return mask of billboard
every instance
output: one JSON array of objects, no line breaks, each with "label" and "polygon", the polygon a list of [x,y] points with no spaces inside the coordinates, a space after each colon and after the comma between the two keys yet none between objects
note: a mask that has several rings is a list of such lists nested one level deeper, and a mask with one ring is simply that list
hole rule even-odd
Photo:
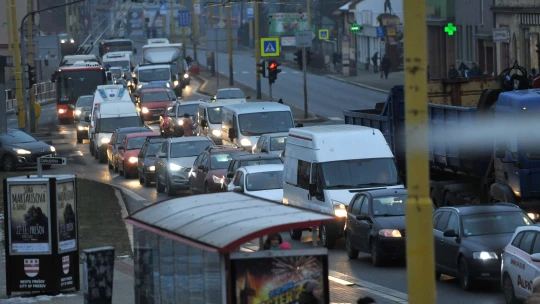
[{"label": "billboard", "polygon": [[296,31],[302,31],[307,25],[307,14],[305,13],[302,14],[298,13],[274,13],[269,20],[269,37],[282,36],[295,36]]}]

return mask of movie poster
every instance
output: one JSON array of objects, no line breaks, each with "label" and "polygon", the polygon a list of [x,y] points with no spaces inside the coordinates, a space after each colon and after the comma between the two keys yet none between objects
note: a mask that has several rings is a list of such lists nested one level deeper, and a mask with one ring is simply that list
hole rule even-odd
[{"label": "movie poster", "polygon": [[77,229],[76,216],[76,206],[75,201],[76,201],[74,185],[74,181],[70,181],[66,182],[57,183],[57,210],[58,232],[58,244],[59,252],[61,253],[69,251],[76,250],[76,233]]},{"label": "movie poster", "polygon": [[[316,280],[324,291],[323,273],[324,274],[323,255],[307,255],[305,256],[267,257],[232,260],[236,276],[236,281],[235,288],[237,304],[251,303],[256,304],[272,304],[276,303],[285,304],[297,304],[300,299],[302,291],[303,284],[308,281]],[[323,300],[326,297],[322,295]]]},{"label": "movie poster", "polygon": [[48,188],[48,184],[23,184],[15,185],[11,184],[8,189],[9,203],[10,208],[9,212],[10,220],[10,234],[11,254],[28,253],[50,253],[50,222]]}]

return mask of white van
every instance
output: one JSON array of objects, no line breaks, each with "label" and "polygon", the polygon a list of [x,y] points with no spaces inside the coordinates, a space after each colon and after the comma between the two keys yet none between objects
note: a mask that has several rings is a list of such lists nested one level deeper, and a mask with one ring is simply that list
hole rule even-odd
[{"label": "white van", "polygon": [[[124,101],[128,101],[132,103],[131,97],[128,91],[121,85],[99,85],[94,93],[93,104],[89,118],[85,118],[85,121],[90,123],[88,133],[88,138],[91,140],[93,132],[94,132],[93,128],[94,126],[92,117],[99,104],[106,102]],[[90,151],[93,155],[92,145],[90,145]]]},{"label": "white van", "polygon": [[[251,149],[261,135],[271,133],[286,132],[295,127],[293,116],[290,107],[276,102],[247,102],[238,104],[226,105],[222,107],[222,123],[221,130],[222,140],[224,145],[231,144],[243,146]],[[303,126],[298,123],[297,127]]]},{"label": "white van", "polygon": [[100,163],[107,163],[107,148],[113,132],[118,128],[133,127],[139,127],[143,126],[139,113],[132,102],[118,101],[116,102],[108,102],[99,104],[92,117],[92,124],[95,126],[93,136],[90,143],[93,147],[94,153],[94,157],[99,160]]},{"label": "white van", "polygon": [[200,103],[198,110],[198,136],[209,136],[216,144],[220,145],[222,142],[221,132],[222,114],[222,108],[226,105],[239,104],[245,101],[238,99],[236,100],[222,101],[211,103]]},{"label": "white van", "polygon": [[120,52],[113,52],[105,54],[102,59],[104,67],[107,67],[107,65],[110,67],[121,67],[124,71],[127,74],[132,72],[135,66],[134,60],[133,53],[128,51],[124,51]]},{"label": "white van", "polygon": [[[343,236],[344,227],[348,206],[355,193],[369,189],[394,188],[404,188],[395,164],[394,156],[384,137],[380,131],[376,129],[354,125],[325,125],[300,128],[294,128],[289,131],[285,149],[284,170],[284,194],[283,203],[313,210],[336,216],[336,220],[322,225],[319,230],[319,235],[324,246],[332,249],[337,239]],[[299,240],[302,234],[302,230],[290,230],[291,238]]]}]

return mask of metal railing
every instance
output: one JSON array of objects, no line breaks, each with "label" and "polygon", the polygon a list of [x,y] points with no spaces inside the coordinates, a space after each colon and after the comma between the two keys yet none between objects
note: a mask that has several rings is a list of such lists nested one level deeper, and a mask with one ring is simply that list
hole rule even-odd
[{"label": "metal railing", "polygon": [[[46,101],[52,100],[56,98],[55,83],[48,81],[50,82],[44,82],[33,85],[33,86],[30,92],[32,92],[35,99],[37,103],[42,103]],[[15,95],[15,90],[6,90],[5,95],[6,93],[6,108],[8,111],[17,108],[17,100],[15,96],[14,96],[10,100],[9,96],[10,91],[13,91],[13,95]],[[29,90],[26,91],[28,94]]]}]

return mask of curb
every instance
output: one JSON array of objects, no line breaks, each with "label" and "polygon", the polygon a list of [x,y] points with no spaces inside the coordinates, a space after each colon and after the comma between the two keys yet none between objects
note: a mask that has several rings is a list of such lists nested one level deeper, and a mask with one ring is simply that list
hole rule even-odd
[{"label": "curb", "polygon": [[359,87],[361,87],[367,89],[384,93],[388,93],[389,91],[390,90],[385,90],[370,86],[342,79],[338,77],[330,75],[323,75],[326,77],[345,83]]}]

